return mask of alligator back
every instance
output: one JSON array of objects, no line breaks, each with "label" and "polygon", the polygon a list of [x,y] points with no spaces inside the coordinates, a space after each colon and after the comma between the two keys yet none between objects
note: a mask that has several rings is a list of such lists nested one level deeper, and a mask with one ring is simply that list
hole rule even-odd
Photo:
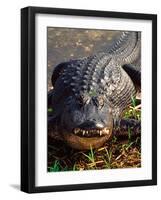
[{"label": "alligator back", "polygon": [[[60,105],[60,101],[63,103],[65,96],[78,96],[83,94],[84,96],[95,95],[104,95],[112,108],[114,117],[119,116],[123,109],[125,109],[131,101],[131,97],[135,95],[136,91],[133,81],[131,79],[121,66],[131,63],[137,64],[140,59],[140,33],[136,32],[123,32],[119,38],[115,41],[109,47],[105,52],[101,52],[93,56],[77,60],[73,60],[65,63],[62,63],[55,68],[52,78],[52,82],[54,87],[53,100],[53,105]],[[140,70],[140,65],[138,65],[138,70]],[[61,113],[61,107],[58,112]]]}]

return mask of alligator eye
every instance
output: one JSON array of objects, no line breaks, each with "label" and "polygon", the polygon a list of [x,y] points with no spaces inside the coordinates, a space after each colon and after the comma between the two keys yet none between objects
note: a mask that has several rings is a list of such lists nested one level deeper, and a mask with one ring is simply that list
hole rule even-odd
[{"label": "alligator eye", "polygon": [[104,97],[102,96],[97,96],[99,97],[95,97],[94,100],[95,105],[100,109],[103,107],[104,103]]}]

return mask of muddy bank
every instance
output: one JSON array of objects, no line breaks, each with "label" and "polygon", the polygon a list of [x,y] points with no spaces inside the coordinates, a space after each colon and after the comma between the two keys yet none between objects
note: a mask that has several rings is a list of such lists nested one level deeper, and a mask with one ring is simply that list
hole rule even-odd
[{"label": "muddy bank", "polygon": [[121,32],[117,31],[95,30],[80,29],[60,28],[48,28],[48,38],[47,42],[48,48],[47,56],[48,60],[48,90],[51,86],[51,82],[50,81],[53,69],[56,65],[62,62],[67,61],[71,59],[76,59],[89,56],[101,51],[104,51],[115,37]]}]

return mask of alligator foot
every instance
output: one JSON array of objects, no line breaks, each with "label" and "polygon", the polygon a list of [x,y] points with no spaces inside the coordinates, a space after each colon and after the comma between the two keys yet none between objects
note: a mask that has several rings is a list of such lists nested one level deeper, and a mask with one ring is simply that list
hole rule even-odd
[{"label": "alligator foot", "polygon": [[141,121],[140,121],[133,119],[121,119],[114,128],[113,131],[113,135],[116,136],[127,136],[131,135],[129,136],[134,137],[141,134]]},{"label": "alligator foot", "polygon": [[59,141],[63,140],[63,139],[60,134],[58,130],[57,123],[57,119],[54,117],[50,116],[50,118],[48,115],[48,140],[61,140]]}]

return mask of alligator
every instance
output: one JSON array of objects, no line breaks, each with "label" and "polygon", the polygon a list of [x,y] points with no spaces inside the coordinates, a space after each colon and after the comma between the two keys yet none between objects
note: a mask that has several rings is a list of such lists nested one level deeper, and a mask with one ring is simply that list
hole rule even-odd
[{"label": "alligator", "polygon": [[99,52],[94,55],[75,60],[71,60],[59,64],[54,68],[51,80],[53,87],[53,89],[48,92],[48,106],[53,109],[53,113],[48,115],[48,134],[58,134],[70,147],[77,149],[82,149],[99,148],[114,135],[121,134],[122,131],[116,131],[115,127],[119,127],[119,130],[127,130],[129,126],[133,128],[134,135],[140,133],[141,127],[141,122],[134,119],[123,119],[122,116],[123,111],[131,104],[131,98],[136,96],[137,91],[141,91],[141,66],[140,62],[141,54],[141,32],[125,31],[120,34],[118,38],[113,41],[103,52]]}]

